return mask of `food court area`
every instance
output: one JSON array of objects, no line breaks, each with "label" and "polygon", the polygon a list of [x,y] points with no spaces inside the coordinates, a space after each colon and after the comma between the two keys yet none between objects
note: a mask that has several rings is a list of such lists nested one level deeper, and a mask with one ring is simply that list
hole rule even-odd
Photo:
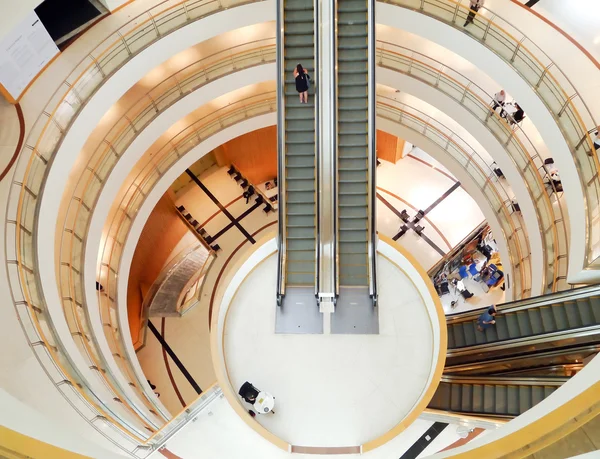
[{"label": "food court area", "polygon": [[452,314],[471,310],[503,302],[505,297],[505,282],[502,263],[496,242],[488,225],[484,223],[473,232],[447,256],[429,270],[429,274],[441,301],[446,314]]}]

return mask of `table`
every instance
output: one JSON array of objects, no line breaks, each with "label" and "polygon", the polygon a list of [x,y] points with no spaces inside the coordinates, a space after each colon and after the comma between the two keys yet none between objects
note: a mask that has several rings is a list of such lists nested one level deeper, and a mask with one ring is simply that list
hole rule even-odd
[{"label": "table", "polygon": [[255,402],[253,406],[258,414],[266,414],[272,412],[274,407],[275,402],[275,398],[270,394],[266,392],[261,391],[257,397]]}]

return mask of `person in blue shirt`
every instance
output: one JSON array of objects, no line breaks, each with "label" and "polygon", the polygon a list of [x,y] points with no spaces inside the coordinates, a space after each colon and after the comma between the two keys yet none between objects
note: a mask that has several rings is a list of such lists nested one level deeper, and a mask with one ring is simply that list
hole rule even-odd
[{"label": "person in blue shirt", "polygon": [[494,304],[478,317],[478,324],[477,329],[482,332],[486,329],[495,324],[496,307]]}]

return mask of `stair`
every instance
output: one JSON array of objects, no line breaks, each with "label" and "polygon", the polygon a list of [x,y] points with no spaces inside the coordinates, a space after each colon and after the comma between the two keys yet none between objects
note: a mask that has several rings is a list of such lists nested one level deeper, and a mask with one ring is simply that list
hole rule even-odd
[{"label": "stair", "polygon": [[314,70],[314,12],[312,0],[287,0],[283,2],[284,14],[284,48],[283,57],[284,63],[285,149],[286,248],[287,262],[286,264],[286,286],[315,286],[316,214],[316,201],[315,114],[314,95],[310,94],[308,104],[301,104],[295,88],[293,70],[299,62],[311,75]]},{"label": "stair", "polygon": [[337,38],[337,51],[338,71],[337,75],[338,103],[337,121],[338,135],[338,219],[339,261],[339,286],[369,286],[368,255],[368,176],[369,172],[368,155],[368,11],[366,0],[345,0],[338,3],[337,10],[338,31]]},{"label": "stair", "polygon": [[520,415],[549,396],[569,378],[538,378],[464,377],[444,377],[427,408],[471,415],[497,417],[515,417]]}]

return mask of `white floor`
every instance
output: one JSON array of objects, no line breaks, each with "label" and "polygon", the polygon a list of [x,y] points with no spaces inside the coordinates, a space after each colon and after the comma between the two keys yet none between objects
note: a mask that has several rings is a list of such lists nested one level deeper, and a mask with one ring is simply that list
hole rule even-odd
[{"label": "white floor", "polygon": [[381,436],[403,419],[412,409],[424,389],[431,370],[433,333],[427,310],[416,288],[403,272],[383,258],[379,258],[380,294],[379,307],[380,335],[283,335],[274,333],[275,316],[276,258],[274,254],[258,266],[241,285],[228,313],[225,332],[225,354],[231,383],[235,390],[248,380],[260,389],[271,393],[276,397],[275,414],[259,416],[255,419],[277,436],[292,444],[302,446],[355,446]]},{"label": "white floor", "polygon": [[[166,443],[166,449],[184,459],[300,459],[331,458],[331,455],[295,454],[288,453],[276,447],[247,426],[231,407],[225,398],[221,398],[211,404],[208,410],[203,411],[195,420],[187,425]],[[433,423],[429,421],[418,419],[407,428],[404,433],[381,447],[360,456],[366,459],[397,459],[408,450]],[[420,457],[426,457],[448,446],[459,439],[455,426],[450,425],[432,443]],[[333,455],[337,459],[356,459],[359,455]],[[157,452],[152,457],[158,459],[164,457]],[[337,426],[331,426],[328,430],[333,430]]]}]

